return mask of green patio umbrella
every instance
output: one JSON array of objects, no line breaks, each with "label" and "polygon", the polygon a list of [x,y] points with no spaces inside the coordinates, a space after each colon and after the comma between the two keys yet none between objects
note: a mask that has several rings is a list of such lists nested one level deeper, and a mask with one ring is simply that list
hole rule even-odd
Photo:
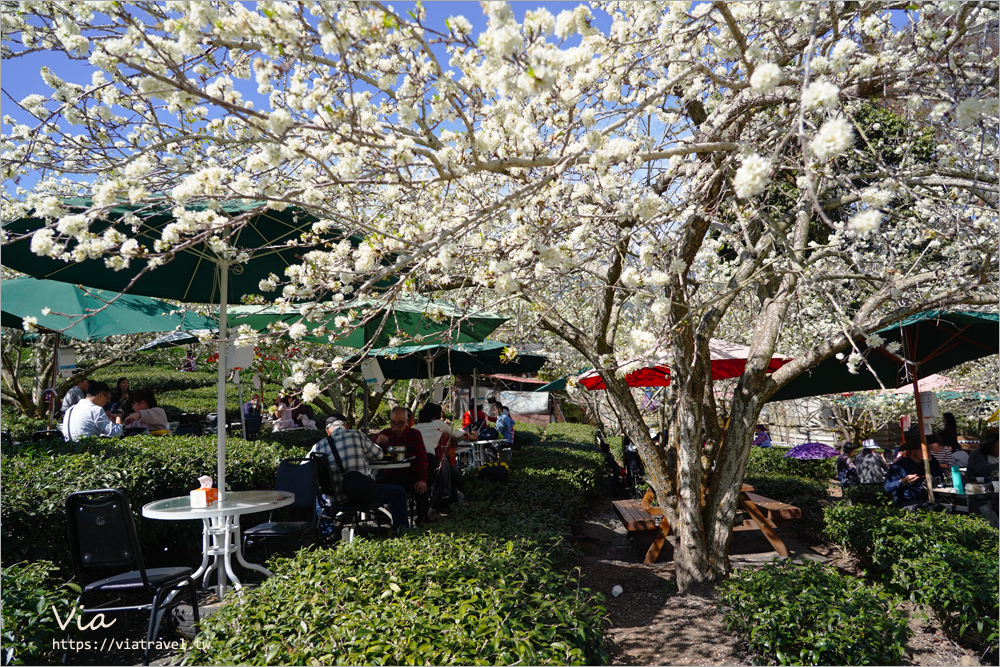
[{"label": "green patio umbrella", "polygon": [[[25,317],[35,317],[39,327],[60,333],[64,336],[83,341],[94,341],[117,335],[171,331],[179,327],[184,330],[201,329],[215,326],[214,320],[190,311],[174,313],[178,308],[166,302],[146,297],[117,293],[55,281],[24,277],[1,281],[0,286],[0,325],[21,329]],[[44,307],[50,310],[50,314],[43,314]]]},{"label": "green patio umbrella", "polygon": [[[342,241],[346,235],[337,231],[320,236],[312,235],[312,225],[319,220],[302,209],[288,207],[280,211],[269,209],[260,202],[234,200],[219,203],[217,212],[229,217],[230,221],[218,229],[218,236],[226,238],[230,246],[246,254],[242,261],[218,256],[205,241],[191,244],[156,269],[135,277],[149,262],[141,257],[133,258],[129,270],[117,271],[106,266],[102,258],[71,262],[35,255],[30,249],[31,232],[45,226],[44,219],[27,217],[9,222],[2,227],[11,240],[3,245],[2,261],[4,265],[32,276],[149,296],[154,296],[188,302],[220,304],[218,390],[217,412],[225,416],[225,385],[228,336],[227,305],[251,294],[261,294],[266,298],[276,298],[280,293],[260,290],[260,282],[272,274],[282,277],[287,266],[300,263],[302,254],[317,248],[330,247]],[[164,228],[174,221],[173,202],[159,199],[140,206],[119,205],[109,210],[104,219],[93,220],[88,229],[98,235],[113,226],[127,237],[135,238],[148,253],[156,255],[154,243],[162,237]],[[225,495],[225,466],[226,428],[218,428],[218,485],[221,500]],[[86,211],[92,201],[81,198],[64,200],[63,205],[73,211]],[[185,204],[187,210],[205,210],[206,204]],[[354,244],[360,243],[360,237],[347,237]]]},{"label": "green patio umbrella", "polygon": [[[769,400],[776,401],[812,396],[887,388],[897,388],[913,383],[914,377],[923,378],[969,361],[999,353],[1000,345],[1000,316],[995,313],[935,310],[917,314],[876,332],[885,341],[885,345],[870,349],[862,338],[855,342],[876,376],[863,364],[859,366],[857,375],[848,371],[846,359],[829,358],[789,382]],[[897,354],[890,353],[885,347],[894,342],[902,345]]]},{"label": "green patio umbrella", "polygon": [[354,358],[356,364],[368,358],[377,358],[382,373],[386,379],[418,379],[452,375],[492,374],[497,373],[524,374],[537,372],[546,362],[546,357],[542,355],[525,353],[506,361],[503,357],[504,350],[509,347],[504,343],[493,341],[485,341],[477,343],[456,344],[451,346],[441,345],[407,346],[371,350],[368,355]]},{"label": "green patio umbrella", "polygon": [[[348,302],[338,309],[325,312],[314,321],[305,320],[297,309],[281,310],[273,306],[236,306],[229,310],[231,327],[247,324],[257,331],[265,331],[268,325],[277,322],[292,324],[302,321],[310,331],[323,327],[329,332],[338,330],[334,318],[356,312],[348,327],[354,327],[348,335],[336,339],[333,344],[346,347],[360,348],[370,345],[377,348],[386,347],[394,336],[411,339],[406,345],[480,342],[509,318],[486,311],[467,312],[452,303],[423,297],[399,298],[387,306],[375,301]],[[327,335],[308,335],[302,339],[308,342],[331,343]],[[362,322],[362,313],[371,308],[375,309],[374,316]]]},{"label": "green patio umbrella", "polygon": [[[22,329],[24,318],[33,317],[37,319],[37,326],[57,333],[54,347],[58,350],[61,335],[83,341],[94,341],[117,335],[168,331],[176,329],[199,329],[215,326],[214,320],[192,312],[176,312],[178,308],[165,302],[147,297],[116,293],[103,290],[83,287],[63,282],[24,277],[0,281],[0,325]],[[50,409],[50,427],[52,414]]]},{"label": "green patio umbrella", "polygon": [[[926,476],[930,479],[929,454],[925,440],[922,408],[919,398],[919,379],[964,363],[1000,352],[1000,315],[993,313],[933,310],[913,315],[877,332],[884,342],[880,347],[869,347],[864,340],[855,341],[871,370],[863,364],[854,375],[847,370],[846,360],[827,359],[790,382],[772,396],[771,401],[881,388],[879,381],[887,388],[896,388],[909,384],[913,385]],[[899,348],[895,353],[888,350],[892,343],[899,343]],[[927,483],[929,500],[934,501],[931,485]]]}]

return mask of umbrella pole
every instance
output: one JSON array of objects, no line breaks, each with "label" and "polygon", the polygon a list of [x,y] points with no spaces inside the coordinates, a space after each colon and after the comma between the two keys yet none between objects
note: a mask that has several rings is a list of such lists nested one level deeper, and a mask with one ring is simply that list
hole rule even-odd
[{"label": "umbrella pole", "polygon": [[55,334],[55,339],[52,376],[51,390],[49,396],[48,424],[47,429],[51,430],[54,418],[54,408],[56,397],[56,386],[59,369],[59,360],[58,355],[61,334],[57,331]]},{"label": "umbrella pole", "polygon": [[[220,273],[220,317],[219,332],[220,336],[218,350],[217,411],[217,434],[218,452],[217,485],[220,503],[225,499],[225,470],[227,437],[226,428],[226,389],[225,384],[227,345],[227,307],[228,285],[228,266],[220,262],[218,266]],[[220,581],[225,576],[220,570]]]},{"label": "umbrella pole", "polygon": [[234,373],[234,378],[237,384],[238,390],[238,397],[240,416],[241,432],[245,441],[247,438],[245,416],[243,408],[243,401],[242,384],[240,381],[239,371],[237,369]]},{"label": "umbrella pole", "polygon": [[[934,497],[932,487],[933,483],[929,463],[930,458],[925,436],[923,414],[918,383],[917,363],[907,362],[912,373],[914,394],[918,425],[918,429],[921,446],[921,453],[924,465],[928,502],[933,503]],[[907,348],[907,357],[911,359],[915,357],[916,352],[911,336],[905,327],[903,331],[904,342]]]}]

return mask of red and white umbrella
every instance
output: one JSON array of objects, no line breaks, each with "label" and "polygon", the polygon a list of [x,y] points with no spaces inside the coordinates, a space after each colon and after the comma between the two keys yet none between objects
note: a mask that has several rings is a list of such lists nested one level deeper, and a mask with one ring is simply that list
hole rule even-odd
[{"label": "red and white umbrella", "polygon": [[[745,367],[750,347],[712,338],[709,343],[713,380],[729,379],[741,375]],[[668,386],[670,381],[670,371],[666,366],[659,365],[640,368],[627,374],[626,381],[629,387],[655,387]],[[597,371],[591,370],[578,377],[578,383],[589,390],[597,390],[606,389],[604,382]],[[789,357],[775,354],[768,365],[768,372],[773,372],[789,361]]]}]

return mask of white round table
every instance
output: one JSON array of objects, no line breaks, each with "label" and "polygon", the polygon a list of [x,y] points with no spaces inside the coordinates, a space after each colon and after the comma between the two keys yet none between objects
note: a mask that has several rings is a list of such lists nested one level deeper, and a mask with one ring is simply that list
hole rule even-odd
[{"label": "white round table", "polygon": [[[224,499],[204,508],[191,508],[189,495],[151,502],[142,508],[142,515],[147,518],[165,520],[202,520],[204,528],[202,538],[203,559],[199,568],[193,573],[192,578],[203,577],[202,586],[206,586],[212,570],[218,570],[218,596],[220,601],[224,599],[228,576],[237,591],[243,587],[232,568],[231,556],[235,553],[237,561],[246,568],[257,570],[268,576],[274,575],[271,571],[259,565],[245,561],[241,553],[240,515],[273,510],[293,503],[295,499],[293,492],[260,491],[227,492]],[[223,559],[220,567],[220,555]],[[213,559],[209,566],[209,557]]]}]

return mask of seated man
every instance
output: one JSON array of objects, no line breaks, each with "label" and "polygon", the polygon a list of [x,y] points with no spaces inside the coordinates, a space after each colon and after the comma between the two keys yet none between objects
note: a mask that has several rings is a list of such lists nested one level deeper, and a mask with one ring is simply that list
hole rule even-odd
[{"label": "seated man", "polygon": [[[890,466],[885,479],[884,490],[891,495],[896,506],[909,508],[924,507],[928,505],[924,465],[921,452],[921,443],[918,434],[911,431],[907,433],[905,441],[900,448],[900,457]],[[943,473],[937,461],[932,457],[929,461],[932,477],[941,477]]]},{"label": "seated man", "polygon": [[68,412],[69,408],[78,403],[85,398],[87,394],[88,382],[87,378],[81,378],[76,385],[70,388],[65,395],[62,400],[61,410],[64,416]]},{"label": "seated man", "polygon": [[410,426],[406,408],[398,406],[390,411],[390,428],[381,431],[376,437],[375,442],[387,451],[388,447],[405,447],[405,457],[411,460],[409,468],[401,469],[383,470],[379,472],[379,481],[402,486],[415,496],[416,504],[416,516],[419,522],[426,516],[430,502],[428,482],[428,465],[426,449],[420,432]]},{"label": "seated man", "polygon": [[81,437],[92,436],[103,436],[114,437],[121,436],[123,431],[122,420],[120,416],[116,416],[113,424],[104,408],[111,397],[111,389],[106,383],[93,381],[88,384],[85,398],[69,408],[66,413],[62,425],[62,430],[65,440],[71,441]]},{"label": "seated man", "polygon": [[[327,419],[326,429],[328,436],[315,444],[310,451],[320,453],[328,459],[338,504],[349,501],[342,490],[343,477],[331,447],[336,448],[344,467],[344,472],[357,471],[367,475],[371,473],[367,462],[382,459],[383,451],[359,431],[350,429],[345,416],[337,414]],[[394,534],[399,535],[408,524],[406,492],[402,487],[392,484],[379,484],[377,499],[379,503],[388,505],[392,516]]]},{"label": "seated man", "polygon": [[514,437],[514,421],[511,417],[508,408],[500,403],[496,402],[497,415],[495,424],[501,438],[512,444]]},{"label": "seated man", "polygon": [[855,459],[855,464],[861,484],[884,484],[886,474],[888,466],[881,449],[873,439],[865,439],[862,451]]}]

